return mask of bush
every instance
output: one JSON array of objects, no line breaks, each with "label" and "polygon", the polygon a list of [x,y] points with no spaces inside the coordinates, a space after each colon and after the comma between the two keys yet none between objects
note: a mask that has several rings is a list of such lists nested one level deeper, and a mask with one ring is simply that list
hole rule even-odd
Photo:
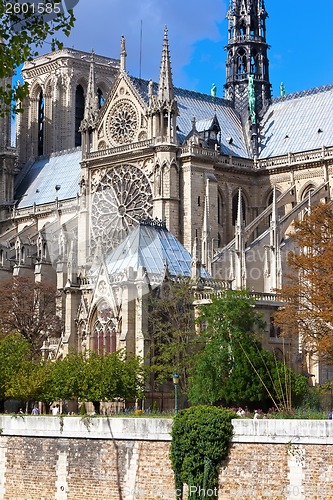
[{"label": "bush", "polygon": [[[177,491],[177,498],[182,498],[183,483],[187,484],[189,488],[189,500],[212,498],[217,498],[219,469],[222,461],[227,458],[230,443],[233,433],[233,427],[231,421],[235,416],[234,412],[222,408],[210,406],[196,406],[182,411],[176,415],[171,433],[172,437],[170,456],[175,476],[175,483]],[[196,494],[200,492],[200,497]],[[212,491],[216,492],[213,496]]]}]

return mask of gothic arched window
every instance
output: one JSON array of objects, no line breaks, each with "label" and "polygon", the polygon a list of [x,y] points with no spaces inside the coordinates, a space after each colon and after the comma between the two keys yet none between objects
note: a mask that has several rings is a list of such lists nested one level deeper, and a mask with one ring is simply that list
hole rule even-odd
[{"label": "gothic arched window", "polygon": [[247,71],[247,67],[246,56],[245,50],[242,48],[238,50],[237,55],[237,75],[240,76],[245,75]]},{"label": "gothic arched window", "polygon": [[246,33],[246,25],[244,21],[243,20],[240,24],[239,30],[241,38],[244,39],[245,39]]},{"label": "gothic arched window", "polygon": [[218,191],[218,196],[217,200],[218,204],[218,224],[222,225],[223,223],[223,199],[222,195],[220,191]]},{"label": "gothic arched window", "polygon": [[253,50],[251,54],[250,71],[251,74],[256,74],[257,72],[257,65],[258,55],[256,50]]},{"label": "gothic arched window", "polygon": [[251,24],[250,29],[250,39],[252,39],[252,41],[255,37],[255,28],[253,24]]},{"label": "gothic arched window", "polygon": [[[301,195],[301,200],[309,200],[310,197],[310,205],[311,203],[311,196],[315,189],[315,185],[311,184],[307,186],[306,187]],[[309,210],[309,206],[307,205],[301,214],[301,218],[302,220],[307,213],[308,215]]]},{"label": "gothic arched window", "polygon": [[84,116],[84,103],[85,105],[84,92],[82,85],[78,85],[76,89],[75,106],[75,146],[81,146],[82,137],[80,132],[79,129]]},{"label": "gothic arched window", "polygon": [[39,95],[38,106],[38,156],[40,156],[44,154],[44,108],[45,103],[44,98],[42,90]]},{"label": "gothic arched window", "polygon": [[[285,215],[285,208],[284,206],[280,206],[278,209],[278,216],[279,220],[281,218]],[[270,206],[273,202],[273,190],[269,195],[267,202],[267,206]],[[278,199],[280,195],[281,197],[281,192],[277,190],[276,191],[276,199]],[[270,215],[268,222],[270,224],[272,215]]]},{"label": "gothic arched window", "polygon": [[309,193],[311,195],[315,189],[315,186],[311,184],[306,187],[303,192],[301,198],[303,200],[309,197]]},{"label": "gothic arched window", "polygon": [[111,309],[108,304],[104,302],[99,305],[97,310],[96,319],[93,330],[93,350],[100,355],[104,355],[110,353],[115,352],[117,348],[116,325],[112,316]]},{"label": "gothic arched window", "polygon": [[104,104],[105,100],[102,90],[99,87],[97,90],[98,104],[100,109]]},{"label": "gothic arched window", "polygon": [[228,76],[231,77],[233,76],[234,70],[234,61],[233,52],[231,49],[228,54],[228,64],[227,69],[228,67]]}]

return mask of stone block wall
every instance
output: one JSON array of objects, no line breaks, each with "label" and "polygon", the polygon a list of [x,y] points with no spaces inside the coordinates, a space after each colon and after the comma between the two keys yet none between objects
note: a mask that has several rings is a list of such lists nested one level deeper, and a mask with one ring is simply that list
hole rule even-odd
[{"label": "stone block wall", "polygon": [[[2,433],[0,437],[0,500],[31,500],[35,499],[78,500],[84,499],[113,500],[137,500],[176,499],[173,474],[169,458],[171,420],[161,419],[53,417],[37,416],[18,417],[2,416],[0,422]],[[291,499],[326,500],[333,499],[333,421],[234,420],[234,436],[228,459],[222,466],[219,481],[219,500],[232,499]]]}]

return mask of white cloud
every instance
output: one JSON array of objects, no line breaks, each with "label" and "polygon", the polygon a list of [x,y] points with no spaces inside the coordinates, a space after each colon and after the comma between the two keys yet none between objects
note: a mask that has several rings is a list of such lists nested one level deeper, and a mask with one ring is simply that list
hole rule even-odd
[{"label": "white cloud", "polygon": [[96,0],[92,2],[80,0],[74,11],[77,19],[70,39],[64,39],[65,46],[73,46],[80,50],[90,51],[93,47],[96,53],[115,58],[119,57],[121,35],[126,36],[127,66],[130,73],[139,76],[141,20],[142,22],[142,69],[141,74],[143,78],[158,78],[163,36],[164,25],[168,25],[171,57],[175,84],[181,85],[181,71],[190,61],[192,51],[195,43],[203,39],[218,41],[222,37],[217,25],[224,19],[226,11],[225,1],[219,0],[211,0],[209,4],[205,4],[196,0]]}]

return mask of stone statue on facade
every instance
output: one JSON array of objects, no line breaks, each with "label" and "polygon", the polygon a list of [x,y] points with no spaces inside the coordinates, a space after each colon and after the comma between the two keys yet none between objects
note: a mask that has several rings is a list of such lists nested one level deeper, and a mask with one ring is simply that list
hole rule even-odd
[{"label": "stone statue on facade", "polygon": [[255,107],[256,101],[255,92],[254,81],[254,77],[253,75],[249,75],[248,80],[248,93],[249,109],[250,113],[251,123],[254,124],[256,123],[256,116]]}]

